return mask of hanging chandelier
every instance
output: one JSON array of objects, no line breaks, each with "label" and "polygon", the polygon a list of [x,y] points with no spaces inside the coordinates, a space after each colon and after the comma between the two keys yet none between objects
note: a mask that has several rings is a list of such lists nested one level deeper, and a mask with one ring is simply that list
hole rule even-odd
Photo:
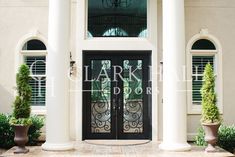
[{"label": "hanging chandelier", "polygon": [[102,6],[105,8],[127,8],[131,5],[132,1],[133,0],[102,0]]}]

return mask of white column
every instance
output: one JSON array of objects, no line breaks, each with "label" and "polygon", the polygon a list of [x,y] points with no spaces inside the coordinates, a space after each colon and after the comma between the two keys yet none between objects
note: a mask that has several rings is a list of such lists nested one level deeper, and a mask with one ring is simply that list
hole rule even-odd
[{"label": "white column", "polygon": [[185,60],[185,33],[184,4],[184,0],[162,0],[163,6],[163,141],[159,147],[164,150],[175,151],[183,151],[190,150],[190,146],[187,142],[187,123],[186,118],[187,114],[186,109],[186,83],[184,80],[185,76],[184,72]]},{"label": "white column", "polygon": [[69,58],[70,26],[70,0],[49,0],[49,14],[48,37],[48,44],[47,67],[47,79],[46,102],[47,113],[46,116],[46,142],[41,146],[45,150],[68,150],[73,148],[73,144],[70,140],[69,129],[69,81],[68,76],[69,62]]}]

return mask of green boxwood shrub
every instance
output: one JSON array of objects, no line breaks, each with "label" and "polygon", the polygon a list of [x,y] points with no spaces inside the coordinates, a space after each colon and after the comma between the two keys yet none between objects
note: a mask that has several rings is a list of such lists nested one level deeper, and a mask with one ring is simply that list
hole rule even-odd
[{"label": "green boxwood shrub", "polygon": [[219,110],[216,103],[217,103],[217,97],[215,91],[215,78],[212,66],[210,63],[208,63],[205,68],[203,75],[203,84],[201,89],[202,103],[202,115],[201,122],[204,123],[221,123],[222,119],[219,113]]},{"label": "green boxwood shrub", "polygon": [[[12,116],[10,115],[0,114],[0,148],[4,148],[8,149],[14,146],[14,131],[12,127],[9,123],[10,120]],[[36,145],[37,143],[37,141],[41,133],[40,129],[44,126],[44,119],[43,117],[35,116],[31,116],[32,124],[29,129],[28,133],[29,139],[28,145]]]},{"label": "green boxwood shrub", "polygon": [[10,147],[14,146],[14,131],[12,127],[11,127],[9,123],[11,116],[2,114],[0,114],[0,140],[1,138],[0,143],[0,148],[12,148]]},{"label": "green boxwood shrub", "polygon": [[230,152],[235,153],[234,151],[235,149],[235,128],[234,124],[233,126],[226,126],[222,125],[224,126],[220,127],[219,132],[218,141],[218,145],[226,150]]},{"label": "green boxwood shrub", "polygon": [[32,120],[30,118],[31,108],[30,104],[32,92],[32,89],[29,83],[30,79],[30,72],[29,68],[26,64],[22,64],[20,67],[16,76],[16,82],[17,88],[16,86],[17,91],[17,95],[13,104],[13,112],[12,116],[10,120],[10,124],[13,125],[30,125],[32,124]]},{"label": "green boxwood shrub", "polygon": [[[221,125],[218,132],[218,143],[217,141],[218,146],[232,153],[234,153],[235,145],[235,126],[233,125],[231,126]],[[199,146],[206,146],[207,144],[204,139],[205,134],[203,129],[204,128],[200,127],[196,136],[195,137],[195,144]]]},{"label": "green boxwood shrub", "polygon": [[197,134],[194,139],[195,140],[195,144],[199,146],[206,146],[207,144],[204,138],[205,137],[205,133],[202,127],[200,127],[199,129],[198,127]]}]

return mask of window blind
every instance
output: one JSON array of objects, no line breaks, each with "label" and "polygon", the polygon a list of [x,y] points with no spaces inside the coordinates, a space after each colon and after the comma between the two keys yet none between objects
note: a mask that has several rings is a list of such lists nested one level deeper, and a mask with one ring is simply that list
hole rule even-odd
[{"label": "window blind", "polygon": [[44,56],[26,56],[25,58],[25,62],[29,67],[32,73],[30,74],[35,75],[45,75],[46,73],[46,63],[45,65],[46,57]]},{"label": "window blind", "polygon": [[44,77],[39,78],[34,76],[35,77],[31,77],[33,78],[31,79],[29,84],[30,84],[32,88],[31,105],[34,106],[43,106],[45,105],[45,101],[46,87],[46,78]]},{"label": "window blind", "polygon": [[46,57],[44,56],[25,56],[25,63],[29,66],[31,73],[31,79],[29,83],[31,85],[32,89],[31,105],[34,106],[44,106],[45,104],[46,86],[46,66],[45,61],[46,63]]},{"label": "window blind", "polygon": [[192,92],[192,98],[193,104],[197,104],[200,105],[202,100],[202,99],[201,95],[200,90],[202,86],[203,80],[203,75],[204,69],[207,63],[210,63],[214,69],[214,56],[193,56],[192,59]]}]

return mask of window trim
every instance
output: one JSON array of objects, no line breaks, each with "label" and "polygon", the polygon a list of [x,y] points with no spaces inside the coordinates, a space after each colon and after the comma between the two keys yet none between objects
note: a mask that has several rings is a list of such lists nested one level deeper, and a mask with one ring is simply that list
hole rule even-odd
[{"label": "window trim", "polygon": [[[47,56],[48,51],[47,40],[44,36],[42,36],[38,30],[33,30],[33,31],[23,36],[19,41],[16,48],[15,55],[15,75],[16,75],[18,71],[18,67],[22,64],[24,63],[24,57],[27,56]],[[45,45],[47,49],[45,50],[22,50],[24,44],[30,40],[35,40],[33,39],[40,40]],[[31,113],[37,115],[46,115],[46,105],[44,106],[31,106]],[[13,95],[16,95],[16,91],[15,94]],[[16,84],[15,85],[16,87]]]},{"label": "window trim", "polygon": [[[187,100],[188,114],[194,114],[199,115],[201,114],[202,106],[200,105],[193,104],[192,99],[192,57],[195,56],[214,56],[214,68],[216,79],[216,91],[218,98],[217,102],[219,109],[220,113],[223,114],[223,100],[222,75],[222,50],[221,45],[217,38],[216,39],[213,35],[209,34],[207,29],[202,29],[199,34],[194,35],[189,41],[187,45],[186,51],[187,55],[187,82]],[[209,40],[215,45],[216,49],[217,50],[192,50],[192,46],[196,41],[201,39],[205,39]]]}]

